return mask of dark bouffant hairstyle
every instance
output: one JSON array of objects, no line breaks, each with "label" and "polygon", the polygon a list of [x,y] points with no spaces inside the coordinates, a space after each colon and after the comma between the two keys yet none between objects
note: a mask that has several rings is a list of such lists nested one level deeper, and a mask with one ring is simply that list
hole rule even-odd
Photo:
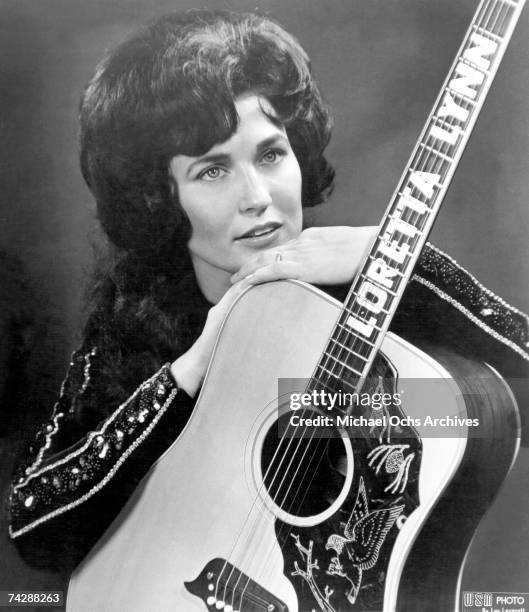
[{"label": "dark bouffant hairstyle", "polygon": [[238,121],[234,101],[241,94],[253,92],[267,98],[285,129],[302,170],[302,200],[305,207],[321,203],[332,187],[333,171],[323,155],[332,128],[329,114],[311,74],[308,57],[296,40],[270,19],[254,14],[198,10],[167,15],[136,33],[104,57],[87,86],[81,101],[81,168],[86,181],[96,198],[99,218],[112,246],[97,271],[84,342],[99,346],[100,364],[96,385],[117,402],[165,361],[172,361],[191,345],[204,322],[208,306],[196,287],[187,245],[192,230],[178,199],[178,190],[169,174],[169,162],[175,154],[200,155],[231,136],[237,129]]},{"label": "dark bouffant hairstyle", "polygon": [[302,201],[305,207],[321,203],[331,188],[334,174],[323,153],[330,137],[331,121],[311,72],[308,57],[297,41],[277,24],[265,17],[253,14],[218,11],[194,10],[168,15],[141,30],[114,49],[101,61],[86,88],[81,103],[81,165],[84,177],[97,201],[99,218],[106,233],[114,245],[127,251],[155,249],[157,256],[167,255],[167,246],[186,243],[190,236],[189,224],[178,202],[177,189],[172,189],[168,172],[170,158],[178,154],[201,155],[214,145],[227,140],[237,129],[238,119],[233,100],[243,93],[254,92],[268,99],[286,130],[302,171]]}]

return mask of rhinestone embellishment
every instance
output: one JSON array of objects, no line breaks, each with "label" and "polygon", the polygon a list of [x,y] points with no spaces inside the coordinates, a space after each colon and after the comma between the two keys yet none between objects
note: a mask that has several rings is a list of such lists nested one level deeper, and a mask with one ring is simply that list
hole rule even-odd
[{"label": "rhinestone embellishment", "polygon": [[33,505],[34,501],[34,497],[33,495],[29,495],[24,501],[24,504],[26,508],[29,508]]}]

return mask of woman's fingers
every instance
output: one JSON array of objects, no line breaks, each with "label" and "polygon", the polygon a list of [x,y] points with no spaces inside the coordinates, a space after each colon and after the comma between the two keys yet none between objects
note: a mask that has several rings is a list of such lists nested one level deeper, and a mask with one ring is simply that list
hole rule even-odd
[{"label": "woman's fingers", "polygon": [[297,238],[279,246],[256,253],[249,261],[245,262],[239,271],[231,277],[231,282],[235,283],[248,277],[251,284],[265,282],[287,278],[295,278],[315,284],[338,284],[351,282],[376,233],[376,227],[352,227],[333,227],[310,228],[302,232]]},{"label": "woman's fingers", "polygon": [[246,278],[247,283],[253,285],[277,280],[290,279],[295,279],[299,277],[299,263],[287,261],[279,260],[260,268]]},{"label": "woman's fingers", "polygon": [[260,269],[268,266],[276,262],[284,262],[288,256],[286,244],[279,247],[261,252],[243,265],[238,272],[231,276],[231,282],[235,283],[253,274]]}]

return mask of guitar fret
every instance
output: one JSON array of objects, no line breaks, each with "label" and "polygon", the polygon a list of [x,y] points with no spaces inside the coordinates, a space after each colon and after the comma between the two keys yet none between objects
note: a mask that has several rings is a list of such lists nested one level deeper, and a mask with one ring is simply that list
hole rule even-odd
[{"label": "guitar fret", "polygon": [[472,28],[473,30],[482,35],[489,38],[494,41],[499,43],[503,42],[504,38],[504,37],[489,31],[482,27],[473,24]]},{"label": "guitar fret", "polygon": [[333,338],[331,338],[331,341],[335,344],[339,345],[341,349],[341,350],[345,350],[353,355],[354,355],[366,361],[370,360],[359,353],[351,349],[351,348],[344,344]]},{"label": "guitar fret", "polygon": [[433,153],[437,156],[451,163],[455,160],[451,157],[445,154],[440,152],[432,147],[423,143],[420,143],[420,147],[421,147]]},{"label": "guitar fret", "polygon": [[392,220],[399,221],[397,222],[403,223],[412,228],[415,230],[415,233],[422,233],[420,228],[419,228],[412,224],[407,222],[399,216],[395,216],[392,212],[387,217],[387,219]]},{"label": "guitar fret", "polygon": [[325,372],[334,378],[336,378],[338,381],[340,378],[337,374],[330,371],[326,368],[321,365],[318,365],[318,370],[324,372]]},{"label": "guitar fret", "polygon": [[[356,316],[354,315],[360,314],[359,313],[352,310],[355,306],[360,306],[358,307],[363,308],[365,307],[360,304],[357,303],[359,302],[354,301],[351,307],[346,307],[345,310],[347,312],[351,315]],[[384,308],[380,308],[377,312],[377,314],[382,314],[387,315],[391,314],[391,311],[387,310]]]},{"label": "guitar fret", "polygon": [[[347,328],[345,328],[351,336],[357,340],[362,342],[368,345],[372,348],[376,347],[375,343],[369,341],[369,340],[362,338],[357,335],[351,330]],[[345,327],[343,325],[339,324],[341,327]]]},{"label": "guitar fret", "polygon": [[487,76],[491,74],[490,70],[487,70],[464,57],[465,56],[458,57],[460,62],[464,63],[469,66]]},{"label": "guitar fret", "polygon": [[[393,239],[398,238],[396,239],[402,238],[406,240],[406,244],[410,249],[414,249],[416,244],[417,239],[421,238],[423,234],[423,228],[408,222],[400,216],[395,216],[394,214],[390,214],[386,219],[393,219],[401,221],[404,224],[414,229],[415,231],[414,235],[407,234],[404,230],[396,228],[398,227],[393,228],[394,233],[392,235]],[[387,241],[386,235],[388,232],[388,225],[383,225],[383,232],[381,235],[381,239]],[[376,256],[376,260],[386,255],[380,254]],[[420,220],[424,222],[424,219]],[[373,253],[376,253],[376,249]],[[415,252],[413,256],[415,258]]]},{"label": "guitar fret", "polygon": [[[353,332],[350,327],[345,325],[342,323],[337,323],[337,327],[340,327],[345,330],[349,333],[353,333]],[[365,341],[362,337],[358,336],[357,337],[363,342],[371,343],[366,339]],[[380,329],[375,326],[372,328],[380,332]],[[375,344],[371,344],[372,348],[373,347],[377,346]]]},{"label": "guitar fret", "polygon": [[[394,268],[392,268],[392,274],[394,273],[395,276],[398,276],[402,278],[405,278],[406,274],[405,270],[401,271]],[[370,254],[368,257],[371,261],[375,261],[375,263],[378,259],[386,257],[389,258],[389,256],[383,255],[382,255],[375,257],[374,256]],[[371,282],[373,282],[372,281],[376,283],[377,282],[370,278],[365,278]],[[389,292],[387,293],[393,294],[393,292],[387,288],[383,287]],[[363,272],[360,276],[366,276]],[[410,225],[409,223],[403,222],[407,224],[405,225]],[[416,229],[420,232],[420,231],[417,227]],[[414,227],[416,226],[411,226]]]},{"label": "guitar fret", "polygon": [[[478,102],[468,97],[456,90],[452,89],[448,86],[444,88],[444,92],[445,91],[449,93],[453,96],[457,96],[463,100],[468,104],[472,105],[473,107],[477,106]],[[479,94],[479,90],[478,89],[477,94]]]},{"label": "guitar fret", "polygon": [[[388,288],[377,281],[373,279],[369,278],[369,282],[376,286],[381,288],[382,289],[388,294],[393,297],[397,297],[398,293],[389,289]],[[367,279],[366,275],[362,273],[361,276]],[[405,276],[401,273],[399,273],[397,274],[403,277]]]},{"label": "guitar fret", "polygon": [[315,389],[318,387],[333,392],[336,390],[334,389],[326,383],[322,381],[315,376],[310,379],[310,382],[308,386],[307,385],[307,390],[310,391]]},{"label": "guitar fret", "polygon": [[[383,329],[376,325],[372,325],[371,328],[376,331],[379,332],[383,331],[381,330]],[[340,325],[345,329],[347,329],[348,328],[341,324],[338,325]]]},{"label": "guitar fret", "polygon": [[[384,253],[379,252],[381,243],[383,242],[387,244],[388,240],[385,236],[388,228],[386,227],[383,234],[377,236],[375,249],[374,247],[369,256],[372,261],[376,261],[377,259],[381,259],[387,263],[394,262],[392,258]],[[408,241],[407,245],[409,249],[405,256],[405,261],[396,265],[403,266],[403,271],[405,271],[408,265],[413,258],[414,254],[413,250],[414,246],[413,242],[417,236],[411,238],[407,235]],[[408,214],[412,215],[416,214],[420,217],[422,215],[426,215],[426,219],[431,211],[431,208],[422,213],[418,213],[413,210]],[[410,225],[419,231],[421,231],[417,226],[407,222],[404,217],[400,217],[406,225]],[[400,191],[397,192],[398,196],[406,197]],[[417,218],[417,222],[425,220]],[[395,229],[396,232],[403,233],[399,230]],[[376,258],[374,253],[378,253]],[[392,268],[394,264],[392,263]]]},{"label": "guitar fret", "polygon": [[[343,345],[340,345],[340,352],[343,351],[347,351],[348,354],[357,359],[360,359],[366,363],[369,361],[371,351],[368,352],[368,356],[362,355],[359,353],[350,349]],[[348,359],[347,355],[344,359]],[[338,343],[333,343],[336,344]]]},{"label": "guitar fret", "polygon": [[[381,259],[386,263],[390,265],[393,270],[399,275],[405,277],[408,271],[414,264],[416,257],[416,248],[419,241],[423,234],[423,229],[417,226],[411,225],[417,229],[416,235],[412,237],[406,235],[406,244],[408,250],[405,256],[405,260],[401,263],[397,264],[400,268],[396,267],[394,262],[389,255],[378,254],[375,259],[374,255],[368,256],[374,261]],[[415,221],[420,222],[423,227],[426,222],[427,223],[430,216],[435,215],[435,208],[428,208],[428,210],[423,213],[415,213],[419,216]],[[383,236],[379,236],[380,242],[387,241]],[[377,244],[377,249],[372,249],[375,254],[379,246]]]},{"label": "guitar fret", "polygon": [[[324,356],[331,359],[345,368],[349,370],[353,370],[352,366],[342,361],[333,355],[325,351]],[[369,360],[364,357],[362,357],[358,355],[357,357],[363,361],[367,363]]]},{"label": "guitar fret", "polygon": [[[339,345],[342,349],[347,351],[352,354],[364,358],[364,356],[353,348],[354,346],[356,349],[356,342],[360,342],[367,345],[368,353],[370,353],[374,347],[375,344],[357,337],[354,333],[350,333],[348,329],[348,336],[352,336],[353,342],[349,345],[345,344],[333,336],[330,338],[330,342]],[[341,327],[345,329],[343,325],[337,324]]]},{"label": "guitar fret", "polygon": [[[348,352],[349,352],[354,355],[358,358],[365,362],[369,361],[369,359],[354,351],[349,350]],[[327,355],[335,360],[339,362],[347,367],[349,367],[347,363],[343,362],[334,356],[333,354],[326,352]]]},{"label": "guitar fret", "polygon": [[[322,389],[335,393],[337,389],[326,383],[315,376],[311,379],[311,383],[308,387],[309,392],[317,388]],[[358,383],[353,383],[345,379],[340,379],[340,385],[342,388],[351,389],[353,392],[358,390]],[[362,380],[363,376],[359,374],[359,379]],[[313,383],[318,383],[314,385]]]},{"label": "guitar fret", "polygon": [[[410,207],[408,214],[413,215],[417,215],[417,220],[422,220],[427,219],[430,214],[433,210],[428,204],[427,202],[422,202],[425,206],[426,210],[423,212],[418,212]],[[414,254],[411,247],[413,245],[408,245],[410,249],[405,255],[405,261],[403,262],[404,268],[408,265],[411,259],[413,259]],[[405,194],[401,189],[397,193],[397,199],[403,202],[406,207],[406,200],[409,194]],[[390,256],[385,255],[381,255],[381,257],[386,257],[391,260]],[[423,219],[419,219],[422,215],[426,215]],[[402,214],[404,214],[404,207],[402,210]],[[380,241],[382,242],[382,237],[380,237]]]},{"label": "guitar fret", "polygon": [[[463,133],[465,129],[467,129],[462,126],[468,123],[468,118],[464,123],[459,120],[458,119],[456,124],[452,123],[453,118],[449,117],[446,118],[435,115],[432,118],[433,123],[441,127],[446,127],[450,128],[455,127],[459,127]],[[469,119],[471,111],[469,108]],[[453,146],[455,145],[450,145]]]},{"label": "guitar fret", "polygon": [[[319,364],[317,369],[325,372],[334,378],[341,381],[341,377],[339,376],[335,373],[331,371]],[[349,367],[348,369],[352,372],[358,376],[362,376],[362,372],[357,371],[353,368]]]},{"label": "guitar fret", "polygon": [[[398,265],[404,265],[404,269],[407,267],[410,261],[414,257],[413,246],[411,243],[407,245],[411,248],[405,255],[406,261]],[[423,203],[426,205],[427,209],[424,213],[418,213],[414,211],[410,214],[424,215],[428,216],[432,211],[433,209],[429,207],[427,203]],[[397,199],[403,198],[404,199],[408,196],[401,191],[397,191]],[[376,257],[378,258],[387,259],[391,260],[390,255],[381,254]],[[385,240],[382,235],[378,235],[376,239],[378,243],[385,242]],[[379,248],[379,244],[377,244],[377,249]],[[413,226],[417,228],[418,230],[417,226]],[[372,260],[374,258],[371,256]]]},{"label": "guitar fret", "polygon": [[[432,118],[432,127],[437,127],[450,132],[454,129],[458,131],[457,136],[454,142],[443,142],[443,145],[446,146],[448,150],[457,152],[457,148],[465,134],[467,127],[472,116],[472,112],[471,108],[468,112],[468,116],[464,122],[458,120],[457,123],[453,123],[451,118],[445,118],[434,115]],[[438,142],[439,138],[432,135],[429,131],[424,142],[427,142],[429,138]],[[455,161],[451,157],[450,162]]]}]

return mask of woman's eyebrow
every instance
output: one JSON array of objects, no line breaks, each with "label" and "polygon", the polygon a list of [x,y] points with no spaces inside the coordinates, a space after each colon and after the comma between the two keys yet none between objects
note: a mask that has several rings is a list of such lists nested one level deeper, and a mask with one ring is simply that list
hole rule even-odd
[{"label": "woman's eyebrow", "polygon": [[262,150],[279,143],[283,143],[285,145],[289,145],[289,141],[286,135],[280,134],[275,134],[269,137],[258,143],[257,148],[258,151],[262,151]]}]

